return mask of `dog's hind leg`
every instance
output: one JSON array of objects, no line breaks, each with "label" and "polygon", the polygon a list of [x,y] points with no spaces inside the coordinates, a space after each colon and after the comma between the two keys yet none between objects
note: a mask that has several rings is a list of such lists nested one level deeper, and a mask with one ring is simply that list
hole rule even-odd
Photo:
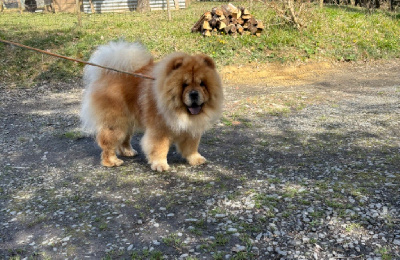
[{"label": "dog's hind leg", "polygon": [[121,145],[118,147],[118,151],[120,155],[128,157],[132,157],[138,154],[136,150],[133,149],[130,142],[131,140],[131,135],[132,134],[128,133],[125,138]]},{"label": "dog's hind leg", "polygon": [[126,131],[121,130],[107,127],[101,129],[97,135],[96,139],[98,144],[102,150],[101,159],[101,165],[108,167],[119,166],[123,164],[123,160],[118,159],[116,155],[116,151],[120,146],[126,139]]}]

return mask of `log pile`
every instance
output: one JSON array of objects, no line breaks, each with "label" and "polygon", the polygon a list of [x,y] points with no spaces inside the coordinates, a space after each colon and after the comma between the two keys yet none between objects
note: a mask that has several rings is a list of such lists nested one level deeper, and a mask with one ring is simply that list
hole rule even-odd
[{"label": "log pile", "polygon": [[215,7],[209,12],[204,13],[201,17],[195,24],[192,28],[192,32],[199,32],[205,36],[209,36],[217,34],[244,35],[253,35],[260,36],[264,28],[263,22],[254,18],[250,13],[248,9],[244,7],[236,7],[230,3],[228,5],[224,5],[219,8]]}]

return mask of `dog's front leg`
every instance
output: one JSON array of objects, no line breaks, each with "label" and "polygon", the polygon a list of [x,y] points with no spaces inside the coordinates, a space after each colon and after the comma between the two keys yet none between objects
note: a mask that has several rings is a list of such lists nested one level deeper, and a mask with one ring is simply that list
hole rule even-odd
[{"label": "dog's front leg", "polygon": [[156,131],[146,130],[146,131],[141,141],[141,147],[145,154],[149,164],[151,164],[151,169],[160,172],[169,170],[169,166],[167,160],[167,156],[171,143],[170,139],[166,136],[161,134]]},{"label": "dog's front leg", "polygon": [[200,142],[201,136],[182,135],[179,139],[178,139],[176,143],[178,150],[182,155],[189,163],[189,164],[193,166],[202,164],[206,162],[206,160],[198,151],[199,144]]}]

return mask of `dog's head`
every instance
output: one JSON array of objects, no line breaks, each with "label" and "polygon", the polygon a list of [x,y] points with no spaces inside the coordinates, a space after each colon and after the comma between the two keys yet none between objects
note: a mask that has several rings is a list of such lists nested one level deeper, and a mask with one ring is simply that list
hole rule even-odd
[{"label": "dog's head", "polygon": [[155,90],[162,96],[158,100],[158,108],[163,112],[162,110],[168,111],[184,122],[188,120],[205,121],[213,121],[216,114],[220,115],[223,97],[221,81],[216,69],[215,63],[209,56],[201,54],[192,56],[184,53],[175,53],[170,55],[156,66],[155,73],[156,80],[155,85]]}]

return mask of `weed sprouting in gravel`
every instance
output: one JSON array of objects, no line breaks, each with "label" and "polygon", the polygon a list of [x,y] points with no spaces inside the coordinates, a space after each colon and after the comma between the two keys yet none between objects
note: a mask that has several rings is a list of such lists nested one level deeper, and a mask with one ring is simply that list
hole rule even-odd
[{"label": "weed sprouting in gravel", "polygon": [[167,245],[175,248],[179,248],[181,246],[182,242],[182,241],[178,236],[177,234],[173,233],[174,234],[169,234],[169,235],[163,238],[163,242]]},{"label": "weed sprouting in gravel", "polygon": [[228,234],[218,233],[215,236],[215,244],[218,246],[222,246],[226,245],[229,241],[230,239]]}]

